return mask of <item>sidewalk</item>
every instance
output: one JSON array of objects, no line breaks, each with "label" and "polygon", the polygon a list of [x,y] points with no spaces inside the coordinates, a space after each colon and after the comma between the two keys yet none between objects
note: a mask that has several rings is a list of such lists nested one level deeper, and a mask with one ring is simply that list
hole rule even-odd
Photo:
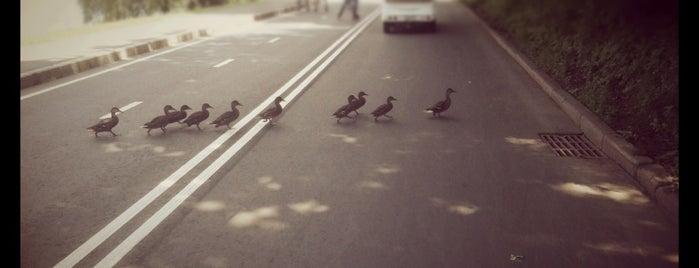
[{"label": "sidewalk", "polygon": [[150,52],[206,36],[225,34],[241,26],[296,10],[296,0],[259,0],[259,1],[236,6],[230,6],[215,8],[202,12],[185,12],[142,19],[138,19],[105,29],[89,31],[91,27],[80,28],[86,33],[80,33],[37,44],[20,45],[20,89],[38,85],[142,54]]}]

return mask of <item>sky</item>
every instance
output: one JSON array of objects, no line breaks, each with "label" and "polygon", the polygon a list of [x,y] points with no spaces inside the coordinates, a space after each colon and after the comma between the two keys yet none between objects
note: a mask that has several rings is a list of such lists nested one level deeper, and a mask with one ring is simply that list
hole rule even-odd
[{"label": "sky", "polygon": [[20,31],[22,37],[40,35],[52,32],[60,31],[79,27],[83,25],[82,20],[82,12],[77,0],[20,0]]}]

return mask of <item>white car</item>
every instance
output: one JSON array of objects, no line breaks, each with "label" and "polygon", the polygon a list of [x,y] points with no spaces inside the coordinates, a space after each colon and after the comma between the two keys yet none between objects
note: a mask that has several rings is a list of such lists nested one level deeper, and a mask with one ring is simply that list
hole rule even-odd
[{"label": "white car", "polygon": [[410,29],[421,26],[426,27],[426,30],[433,32],[436,30],[436,24],[434,4],[434,0],[383,0],[382,5],[382,19],[384,31],[385,33],[389,33],[398,28]]}]

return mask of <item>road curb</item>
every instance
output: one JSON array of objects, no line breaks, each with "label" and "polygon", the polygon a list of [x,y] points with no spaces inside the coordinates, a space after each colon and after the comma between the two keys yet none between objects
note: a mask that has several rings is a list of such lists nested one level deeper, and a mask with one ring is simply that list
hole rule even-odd
[{"label": "road curb", "polygon": [[537,70],[532,63],[476,15],[467,5],[466,10],[472,13],[495,40],[540,86],[578,126],[581,131],[599,148],[619,165],[640,185],[647,196],[659,205],[672,222],[678,223],[679,209],[679,194],[677,188],[673,185],[674,179],[664,168],[645,155],[633,145],[629,143],[569,93],[561,88],[557,83],[546,74]]},{"label": "road curb", "polygon": [[99,55],[87,57],[42,68],[32,71],[26,73],[20,74],[20,90],[76,74],[113,63],[121,61],[128,58],[151,52],[193,40],[199,37],[208,36],[207,29],[203,29],[196,31],[188,32],[176,35],[172,37],[154,40],[113,51]]},{"label": "road curb", "polygon": [[[20,74],[20,90],[63,78],[96,68],[124,60],[125,59],[187,42],[210,35],[210,29],[201,29],[199,30],[182,33],[165,38],[154,40],[131,46],[99,55],[82,58],[38,69]],[[281,8],[277,10],[257,13],[253,15],[254,21],[258,21],[271,18],[279,15],[297,10],[296,5]]]}]

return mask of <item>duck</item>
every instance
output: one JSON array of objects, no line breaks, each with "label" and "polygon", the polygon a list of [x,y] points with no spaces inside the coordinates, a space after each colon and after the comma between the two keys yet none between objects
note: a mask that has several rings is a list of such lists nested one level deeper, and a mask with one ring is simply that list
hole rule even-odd
[{"label": "duck", "polygon": [[174,114],[168,111],[177,111],[175,108],[170,105],[167,105],[163,107],[164,115],[161,115],[154,118],[149,122],[145,123],[142,127],[148,129],[148,134],[150,137],[150,131],[153,129],[160,128],[163,133],[166,133],[165,128],[169,123],[169,119],[168,117]]},{"label": "duck", "polygon": [[369,95],[362,91],[361,90],[358,94],[358,98],[350,105],[350,109],[352,109],[347,113],[351,112],[355,112],[356,116],[360,115],[359,114],[357,110],[363,106],[364,106],[366,102],[366,98],[363,97]]},{"label": "duck", "polygon": [[192,109],[186,104],[181,106],[180,110],[172,113],[168,118],[169,118],[168,123],[169,124],[177,122],[181,124],[185,124],[180,120],[187,118],[187,114],[186,110],[190,110]]},{"label": "duck", "polygon": [[337,109],[333,114],[333,116],[337,118],[337,123],[339,123],[341,119],[346,117],[349,118],[350,108],[352,104],[352,103],[357,101],[357,98],[353,95],[349,95],[347,99],[347,104],[344,105]]},{"label": "duck", "polygon": [[233,100],[230,105],[232,110],[228,111],[227,111],[222,114],[212,122],[209,124],[213,124],[217,128],[221,126],[225,125],[230,129],[231,129],[230,124],[234,121],[239,117],[240,113],[236,106],[244,106],[236,100]]},{"label": "duck", "polygon": [[278,116],[282,113],[283,110],[281,105],[280,104],[281,101],[285,101],[281,96],[277,96],[274,101],[275,105],[274,107],[269,108],[258,115],[258,116],[262,118],[264,123],[265,122],[272,121],[272,119]]},{"label": "duck", "polygon": [[446,98],[443,100],[439,101],[431,106],[425,109],[425,111],[431,111],[433,115],[433,117],[441,117],[441,113],[450,108],[451,102],[450,94],[453,93],[457,93],[452,88],[448,88],[446,91]]},{"label": "duck", "polygon": [[383,116],[390,118],[392,118],[393,117],[387,114],[387,113],[392,110],[393,106],[392,102],[390,101],[398,101],[392,96],[388,96],[390,97],[387,97],[386,103],[381,105],[378,107],[371,113],[375,118],[374,120],[377,121],[378,117]]},{"label": "duck", "polygon": [[114,136],[118,136],[111,130],[119,123],[119,119],[116,115],[117,113],[121,113],[122,112],[119,108],[115,107],[111,108],[111,117],[109,118],[102,119],[97,123],[87,128],[89,130],[95,131],[94,132],[95,137],[98,137],[98,133],[103,132],[109,132]]},{"label": "duck", "polygon": [[188,127],[192,125],[196,125],[199,131],[201,129],[199,125],[201,122],[205,120],[209,117],[209,113],[207,109],[211,108],[212,109],[214,108],[207,103],[203,103],[205,104],[202,104],[201,111],[198,111],[193,113],[187,118],[182,122],[188,126],[186,127]]}]

